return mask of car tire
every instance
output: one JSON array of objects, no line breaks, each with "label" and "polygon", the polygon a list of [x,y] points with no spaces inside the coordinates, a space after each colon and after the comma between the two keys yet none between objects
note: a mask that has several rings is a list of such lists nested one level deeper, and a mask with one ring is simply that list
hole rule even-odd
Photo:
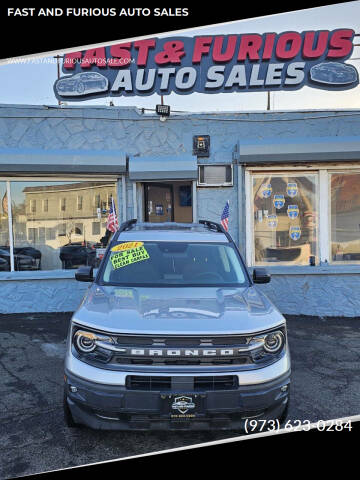
[{"label": "car tire", "polygon": [[63,404],[64,416],[65,424],[70,428],[77,428],[81,427],[81,425],[75,422],[72,415],[69,407],[67,401],[67,395],[65,389],[64,391]]}]

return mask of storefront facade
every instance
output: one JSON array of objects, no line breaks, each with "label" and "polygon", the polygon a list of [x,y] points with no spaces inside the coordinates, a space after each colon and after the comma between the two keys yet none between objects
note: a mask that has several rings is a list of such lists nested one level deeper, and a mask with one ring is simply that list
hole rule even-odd
[{"label": "storefront facade", "polygon": [[166,221],[187,222],[208,219],[219,222],[226,200],[230,205],[229,231],[238,245],[249,267],[264,266],[273,274],[271,283],[261,287],[283,313],[328,316],[359,316],[360,260],[360,114],[359,110],[333,111],[172,114],[163,122],[157,114],[149,114],[135,108],[115,107],[60,107],[1,105],[0,110],[0,259],[1,313],[60,311],[73,311],[79,303],[87,286],[74,280],[75,267],[82,264],[97,265],[96,251],[104,234],[111,199],[115,200],[119,222],[135,217],[142,221]]}]

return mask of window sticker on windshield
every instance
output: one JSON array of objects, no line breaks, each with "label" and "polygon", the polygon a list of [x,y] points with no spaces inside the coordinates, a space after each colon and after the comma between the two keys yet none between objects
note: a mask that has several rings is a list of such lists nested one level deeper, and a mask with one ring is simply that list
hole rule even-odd
[{"label": "window sticker on windshield", "polygon": [[117,245],[112,248],[111,251],[115,252],[133,249],[138,247],[142,247],[143,246],[143,242],[126,242]]},{"label": "window sticker on windshield", "polygon": [[115,289],[114,291],[114,295],[115,297],[126,298],[133,298],[133,293],[132,289]]},{"label": "window sticker on windshield", "polygon": [[114,269],[122,268],[123,267],[137,262],[142,261],[149,259],[149,255],[144,246],[139,246],[139,247],[128,249],[115,253],[111,258],[112,265]]}]

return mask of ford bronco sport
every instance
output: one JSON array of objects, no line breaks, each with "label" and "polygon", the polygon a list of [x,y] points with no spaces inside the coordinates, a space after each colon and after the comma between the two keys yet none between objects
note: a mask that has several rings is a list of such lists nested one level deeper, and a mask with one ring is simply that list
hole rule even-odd
[{"label": "ford bronco sport", "polygon": [[251,277],[231,236],[218,224],[204,220],[190,224],[164,223],[141,223],[131,220],[122,224],[109,243],[94,280],[92,266],[80,267],[75,276],[78,281],[92,282],[79,308],[73,315],[69,329],[65,367],[64,411],[68,426],[85,425],[92,428],[116,430],[179,429],[243,429],[247,419],[285,420],[289,402],[290,358],[284,317],[254,284],[270,282],[270,277],[264,269],[255,268]]}]

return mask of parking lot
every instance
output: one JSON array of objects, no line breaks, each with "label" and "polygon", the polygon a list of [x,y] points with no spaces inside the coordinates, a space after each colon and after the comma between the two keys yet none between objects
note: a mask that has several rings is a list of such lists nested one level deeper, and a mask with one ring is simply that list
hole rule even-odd
[{"label": "parking lot", "polygon": [[[13,315],[0,315],[0,374],[1,378],[0,395],[0,479],[7,478],[129,456],[236,436],[235,432],[123,432],[92,431],[88,429],[69,429],[64,425],[62,409],[63,379],[63,361],[65,349],[65,341],[70,314],[17,314]],[[360,318],[328,318],[288,316],[288,331],[293,369],[289,418],[293,420],[310,420],[329,419],[360,414],[360,371],[359,366],[360,348]]]}]

